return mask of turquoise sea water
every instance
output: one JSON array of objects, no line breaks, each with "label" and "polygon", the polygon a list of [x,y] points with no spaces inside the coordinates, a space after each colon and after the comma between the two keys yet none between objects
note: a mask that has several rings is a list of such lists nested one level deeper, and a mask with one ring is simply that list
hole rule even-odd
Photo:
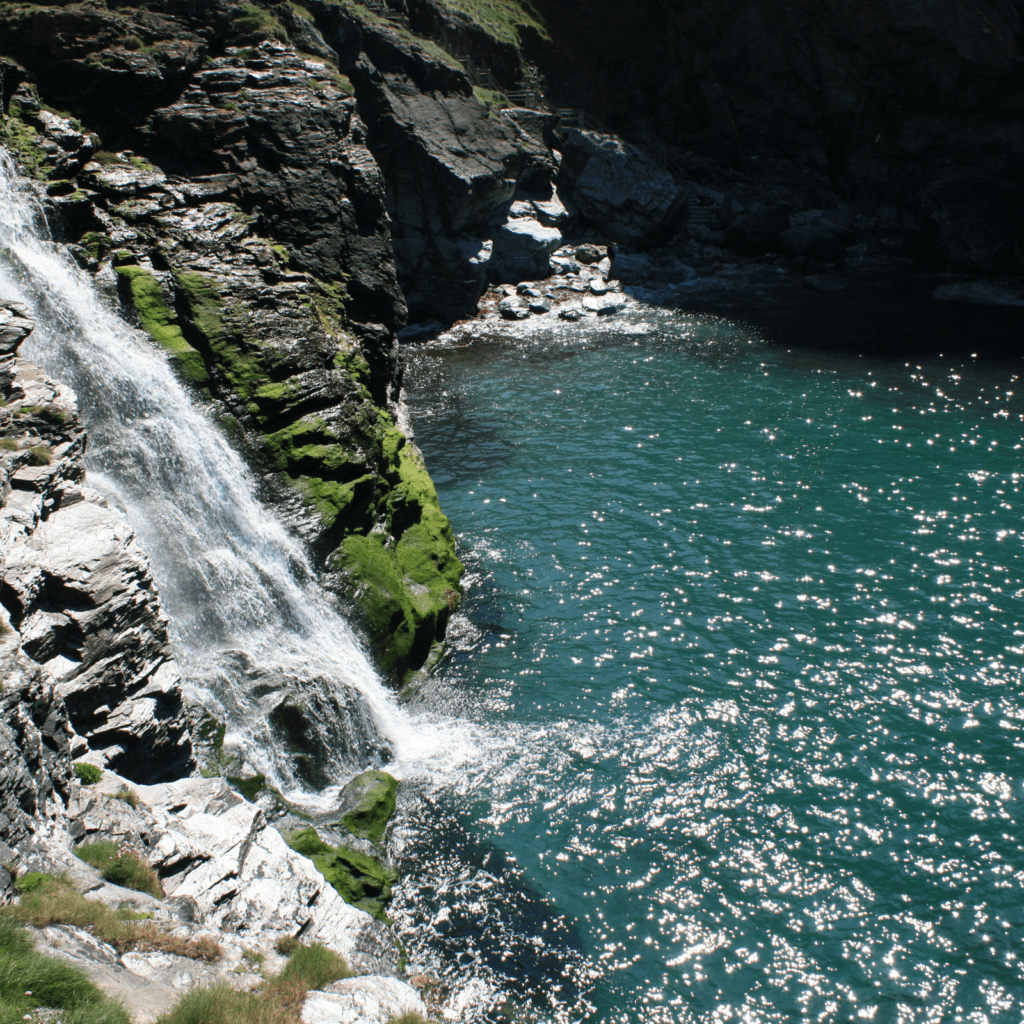
[{"label": "turquoise sea water", "polygon": [[1024,835],[1020,826],[1024,745],[1024,557],[1022,553],[1024,390],[1019,366],[959,356],[889,360],[782,348],[727,320],[653,311],[649,316],[513,336],[505,331],[421,350],[411,357],[406,381],[417,437],[467,557],[470,587],[452,659],[418,699],[421,710],[462,715],[486,737],[479,759],[422,795],[433,813],[406,831],[409,876],[395,909],[414,956],[433,963],[459,986],[469,979],[549,1018],[577,1021],[1020,1021],[1024,1016]]}]

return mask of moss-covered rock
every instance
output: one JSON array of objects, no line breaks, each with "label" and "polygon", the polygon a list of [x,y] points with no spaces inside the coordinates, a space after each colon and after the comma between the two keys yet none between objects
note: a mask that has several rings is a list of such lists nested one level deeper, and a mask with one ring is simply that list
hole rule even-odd
[{"label": "moss-covered rock", "polygon": [[153,274],[139,266],[123,265],[115,268],[142,326],[171,356],[183,374],[194,383],[201,386],[208,384],[209,376],[202,357],[185,339],[174,313],[167,305],[158,280]]},{"label": "moss-covered rock", "polygon": [[435,489],[419,453],[411,447],[398,429],[391,426],[380,440],[391,486],[384,503],[384,530],[363,535],[348,535],[334,556],[335,565],[351,575],[384,669],[403,676],[423,664],[435,642],[443,637],[451,613],[458,606],[463,566],[455,554],[455,545],[450,523],[442,513]]},{"label": "moss-covered rock", "polygon": [[375,858],[344,846],[332,847],[322,840],[313,827],[293,833],[286,841],[292,849],[312,860],[317,869],[348,903],[365,910],[378,920],[388,922],[385,908],[392,895],[392,886],[398,881],[398,873]]},{"label": "moss-covered rock", "polygon": [[376,844],[382,844],[388,822],[395,811],[398,780],[384,771],[369,770],[355,777],[342,789],[339,799],[342,809],[347,808],[341,816],[341,823],[352,835]]}]

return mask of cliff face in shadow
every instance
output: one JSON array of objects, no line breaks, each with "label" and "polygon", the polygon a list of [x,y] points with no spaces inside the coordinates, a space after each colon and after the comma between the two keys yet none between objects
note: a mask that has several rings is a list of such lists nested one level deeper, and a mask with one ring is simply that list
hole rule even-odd
[{"label": "cliff face in shadow", "polygon": [[689,0],[621,4],[608,0],[535,0],[550,40],[524,31],[523,53],[538,63],[564,101],[584,106],[633,141],[679,146],[693,176],[713,176],[714,168],[733,167],[758,176],[758,163],[778,175],[780,163],[824,175],[843,199],[881,215],[883,225],[910,233],[925,258],[945,267],[979,273],[1020,272],[1024,206],[1020,184],[1024,163],[1024,61],[1021,48],[1024,5],[1018,0]]}]

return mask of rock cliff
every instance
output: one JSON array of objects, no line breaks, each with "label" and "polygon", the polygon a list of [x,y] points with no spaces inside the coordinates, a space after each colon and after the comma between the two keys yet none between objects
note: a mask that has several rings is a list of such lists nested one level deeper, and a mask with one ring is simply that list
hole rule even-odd
[{"label": "rock cliff", "polygon": [[[123,515],[85,485],[83,459],[86,441],[72,393],[17,356],[15,351],[34,326],[23,307],[0,303],[0,596],[0,654],[6,703],[20,687],[25,692],[27,741],[32,722],[43,730],[33,746],[32,762],[65,747],[75,757],[92,750],[103,762],[136,782],[154,783],[187,775],[195,766],[184,710],[180,679],[168,642],[167,627],[147,561]],[[63,786],[63,770],[53,772],[54,786]],[[43,792],[37,788],[35,805],[44,806]],[[18,719],[12,703],[8,722]]]}]

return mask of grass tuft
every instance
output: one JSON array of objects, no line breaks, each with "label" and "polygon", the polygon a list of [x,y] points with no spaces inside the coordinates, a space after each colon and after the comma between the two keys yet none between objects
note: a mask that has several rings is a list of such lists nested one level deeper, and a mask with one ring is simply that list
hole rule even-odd
[{"label": "grass tuft", "polygon": [[110,841],[99,841],[81,845],[75,852],[80,859],[96,868],[105,880],[124,887],[147,893],[160,900],[165,896],[156,872],[134,853],[123,849],[117,843]]},{"label": "grass tuft", "polygon": [[75,890],[66,877],[45,876],[39,886],[30,893],[23,895],[20,904],[0,907],[0,915],[16,922],[42,928],[52,924],[64,924],[85,929],[123,953],[134,950],[165,952],[209,962],[219,959],[223,953],[218,942],[209,937],[185,938],[163,931],[154,923],[124,910],[115,910],[100,901],[89,899]]},{"label": "grass tuft", "polygon": [[299,1017],[277,1002],[268,1000],[259,993],[238,991],[223,982],[210,986],[194,988],[183,996],[172,1010],[158,1018],[157,1024],[296,1024]]},{"label": "grass tuft", "polygon": [[[355,976],[341,956],[320,944],[303,945],[293,939],[286,945],[291,951],[291,958],[281,973],[265,982],[259,989],[251,992],[238,992],[223,983],[193,989],[181,998],[172,1010],[158,1019],[157,1024],[299,1024],[302,1006],[309,992],[324,987],[335,980]],[[278,949],[286,944],[286,940],[279,940]]]},{"label": "grass tuft", "polygon": [[102,777],[102,770],[98,767],[88,763],[78,762],[73,765],[75,774],[81,783],[86,786],[94,785],[100,781]]},{"label": "grass tuft", "polygon": [[50,448],[45,445],[38,445],[29,449],[29,463],[36,466],[43,466],[52,464],[53,460],[53,454]]},{"label": "grass tuft", "polygon": [[137,793],[129,787],[123,786],[116,792],[112,794],[112,798],[123,801],[134,809],[138,807],[141,801]]},{"label": "grass tuft", "polygon": [[8,919],[0,917],[0,1020],[3,1024],[24,1019],[38,1020],[30,1011],[42,1006],[59,1012],[51,1018],[66,1024],[130,1024],[130,1017],[121,1005],[105,996],[79,968],[38,952],[24,930]]},{"label": "grass tuft", "polygon": [[292,954],[287,964],[276,980],[285,983],[299,982],[306,985],[308,990],[320,989],[336,980],[353,977],[354,973],[343,958],[332,950],[318,943],[307,945],[299,944]]}]

